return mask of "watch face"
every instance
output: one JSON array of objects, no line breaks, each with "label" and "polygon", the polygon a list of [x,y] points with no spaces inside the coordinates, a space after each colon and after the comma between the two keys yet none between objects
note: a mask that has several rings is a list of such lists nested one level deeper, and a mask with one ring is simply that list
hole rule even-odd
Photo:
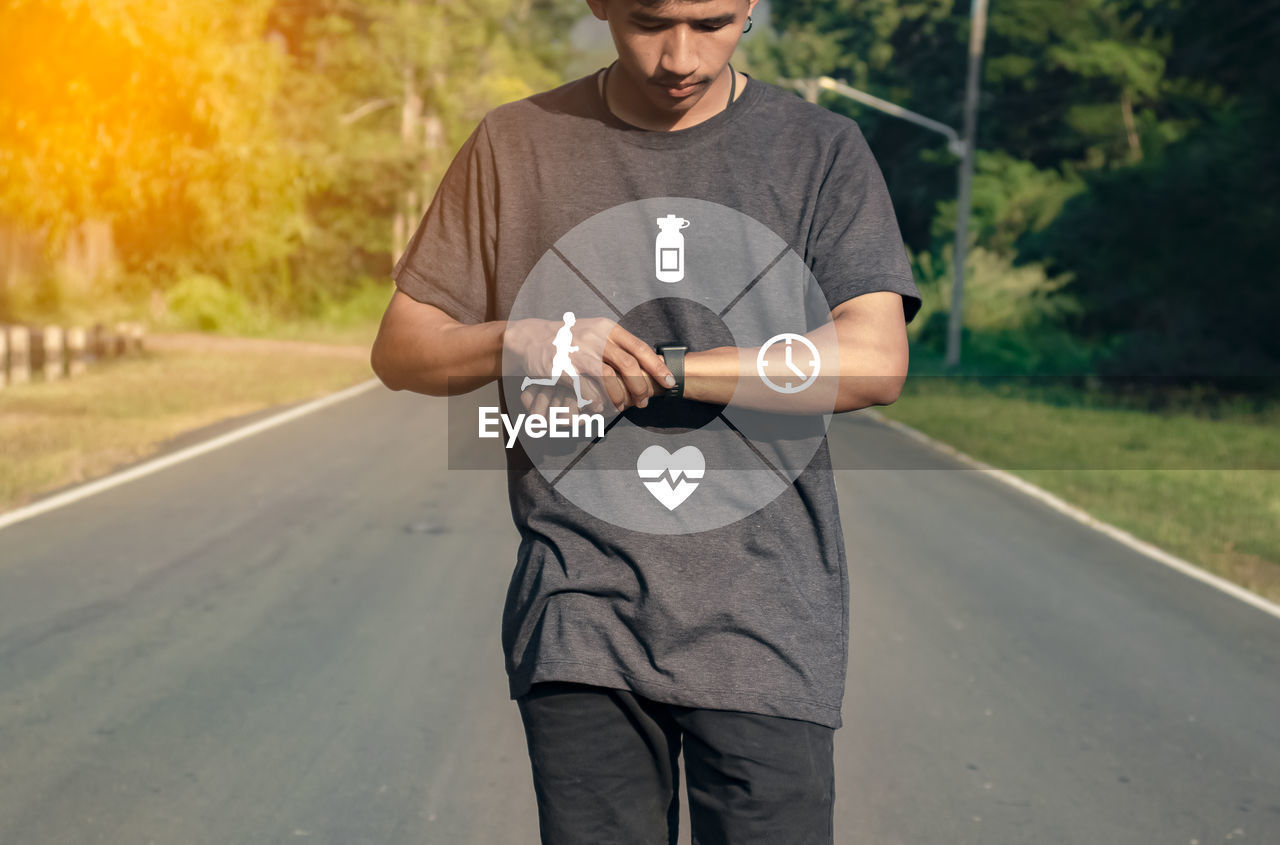
[{"label": "watch face", "polygon": [[[758,377],[778,393],[798,392],[813,384],[820,369],[819,353],[804,335],[832,322],[826,298],[803,259],[769,227],[729,207],[692,198],[660,197],[625,203],[589,217],[560,238],[533,267],[512,304],[507,321],[536,320],[555,325],[570,311],[580,320],[612,320],[650,345],[667,346],[674,337],[692,350],[732,347],[762,350],[764,364],[736,375],[738,386]],[[831,410],[805,414],[774,413],[736,404],[731,400],[723,406],[699,402],[650,402],[646,408],[605,408],[601,435],[577,440],[554,440],[520,431],[515,448],[523,450],[549,496],[559,496],[596,518],[629,530],[666,535],[706,532],[744,519],[786,493],[823,447]],[[681,279],[672,281],[655,276],[656,221],[670,215],[682,220]],[[531,381],[520,356],[504,348],[502,389],[507,407],[520,409],[523,385]],[[569,391],[572,374],[564,367],[561,387]]]}]

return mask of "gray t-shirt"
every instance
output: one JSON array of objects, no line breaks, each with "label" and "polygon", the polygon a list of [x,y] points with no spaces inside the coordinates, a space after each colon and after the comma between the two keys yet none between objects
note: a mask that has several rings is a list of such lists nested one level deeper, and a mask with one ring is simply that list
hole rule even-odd
[{"label": "gray t-shirt", "polygon": [[[466,323],[506,319],[523,281],[557,241],[582,221],[629,201],[653,197],[687,197],[728,206],[767,226],[804,261],[831,307],[863,293],[886,290],[901,293],[908,322],[921,305],[884,181],[856,122],[808,103],[782,88],[752,78],[732,104],[702,124],[672,132],[645,131],[624,123],[604,108],[594,74],[488,112],[455,157],[430,207],[392,274],[401,291]],[[675,705],[754,712],[840,727],[849,631],[846,557],[826,439],[787,490],[751,515],[720,528],[672,536],[629,530],[594,517],[558,494],[518,447],[508,453],[509,500],[521,540],[501,627],[512,698],[539,680],[562,680],[626,689]],[[681,326],[679,337],[698,350],[697,327]]]}]

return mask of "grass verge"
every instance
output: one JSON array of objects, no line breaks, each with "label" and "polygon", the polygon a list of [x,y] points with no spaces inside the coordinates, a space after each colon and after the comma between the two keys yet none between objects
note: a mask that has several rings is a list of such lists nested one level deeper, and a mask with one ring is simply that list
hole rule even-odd
[{"label": "grass verge", "polygon": [[71,380],[12,386],[0,391],[0,511],[19,506],[44,493],[101,476],[152,454],[171,437],[226,419],[323,395],[372,377],[368,362],[368,345],[343,345],[260,339],[251,340],[193,335],[159,335],[148,339],[149,350],[139,357],[104,363]]},{"label": "grass verge", "polygon": [[1081,393],[1073,406],[1061,390],[1050,397],[1029,395],[1014,384],[987,385],[951,378],[910,379],[897,403],[877,409],[887,417],[905,423],[972,456],[1037,485],[1097,517],[1274,601],[1280,601],[1280,416],[1280,406],[1233,413],[1181,411],[1158,414],[1112,406]]}]

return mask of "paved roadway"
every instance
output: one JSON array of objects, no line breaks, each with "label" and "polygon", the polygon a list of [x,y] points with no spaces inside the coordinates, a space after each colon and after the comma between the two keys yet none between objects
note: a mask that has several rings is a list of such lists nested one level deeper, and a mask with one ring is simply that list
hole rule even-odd
[{"label": "paved roadway", "polygon": [[[15,845],[111,843],[427,843],[536,844],[536,813],[518,713],[506,693],[497,625],[516,545],[500,471],[444,472],[444,402],[378,388],[279,428],[0,531],[0,842]],[[878,459],[897,468],[840,472],[839,484],[852,581],[852,645],[844,728],[837,733],[837,842],[926,845],[1280,843],[1280,621],[1159,565],[976,472],[966,471],[859,413],[837,418],[831,438],[839,462]]]}]

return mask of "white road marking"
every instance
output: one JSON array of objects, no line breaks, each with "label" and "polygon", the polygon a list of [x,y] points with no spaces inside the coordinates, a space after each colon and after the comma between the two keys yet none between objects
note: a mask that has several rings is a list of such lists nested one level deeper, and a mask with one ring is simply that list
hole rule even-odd
[{"label": "white road marking", "polygon": [[936,440],[905,424],[888,418],[876,410],[868,408],[862,411],[873,419],[964,463],[1046,504],[1055,510],[1135,550],[1188,576],[1215,588],[1275,617],[1280,619],[1280,606],[1257,594],[1136,537],[1117,527],[1098,519],[1041,488],[1012,474],[977,460],[947,444]]},{"label": "white road marking", "polygon": [[211,439],[78,486],[28,505],[0,515],[0,530],[17,523],[73,503],[223,447],[294,420],[367,391],[382,383],[377,379],[373,378],[349,388],[319,398],[239,428]]}]

